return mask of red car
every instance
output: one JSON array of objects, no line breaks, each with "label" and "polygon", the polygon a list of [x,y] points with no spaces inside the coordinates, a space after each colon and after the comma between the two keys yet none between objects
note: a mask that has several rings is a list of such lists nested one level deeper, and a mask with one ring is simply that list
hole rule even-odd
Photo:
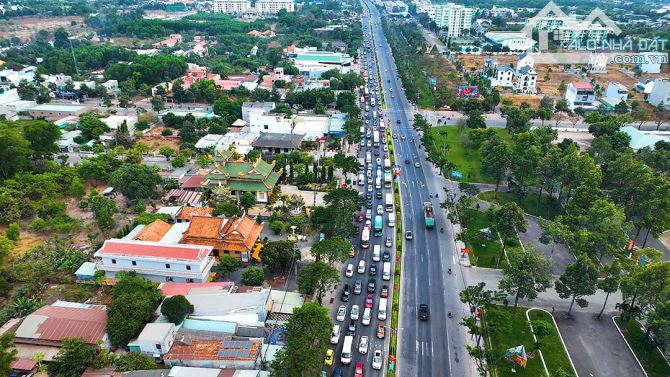
[{"label": "red car", "polygon": [[355,213],[355,216],[358,222],[362,222],[364,217],[364,216],[363,212],[359,212]]},{"label": "red car", "polygon": [[375,150],[374,153],[375,156],[379,156],[380,154],[381,153],[377,150]]},{"label": "red car", "polygon": [[365,303],[365,307],[368,308],[372,308],[374,300],[373,295],[369,294],[366,299]]},{"label": "red car", "polygon": [[356,365],[355,370],[354,377],[363,377],[364,375],[364,368],[363,363],[362,361],[358,361]]},{"label": "red car", "polygon": [[381,322],[378,326],[377,330],[376,335],[379,339],[383,339],[385,336],[385,325],[382,323]]},{"label": "red car", "polygon": [[381,298],[387,298],[388,296],[388,286],[386,285],[384,285],[381,290],[380,295]]}]

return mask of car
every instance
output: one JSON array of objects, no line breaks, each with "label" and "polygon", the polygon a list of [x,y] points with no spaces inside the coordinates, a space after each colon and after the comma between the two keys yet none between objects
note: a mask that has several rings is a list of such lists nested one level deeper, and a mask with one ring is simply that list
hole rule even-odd
[{"label": "car", "polygon": [[368,281],[367,288],[367,292],[370,293],[374,293],[374,292],[376,289],[376,281],[374,278],[370,278]]},{"label": "car", "polygon": [[382,260],[383,262],[387,262],[390,261],[390,254],[389,252],[385,250],[382,254]]},{"label": "car", "polygon": [[356,365],[354,373],[354,377],[364,377],[364,368],[363,363],[362,361],[358,361]]},{"label": "car", "polygon": [[407,240],[411,240],[413,239],[413,235],[412,231],[406,231],[405,234],[405,239]]},{"label": "car", "polygon": [[[373,185],[371,184],[370,183],[367,187],[367,191],[370,192],[373,190]],[[367,208],[371,208],[371,201],[369,201],[369,207]]]},{"label": "car", "polygon": [[406,140],[406,136],[405,135],[401,135],[401,139],[404,140]]},{"label": "car", "polygon": [[346,268],[345,275],[347,277],[352,277],[353,275],[354,270],[353,269],[353,264],[349,263]]},{"label": "car", "polygon": [[360,211],[355,214],[356,219],[358,222],[362,222],[363,220],[364,215],[363,212]]},{"label": "car", "polygon": [[371,227],[371,220],[369,219],[367,219],[365,223],[365,226],[370,227]]},{"label": "car", "polygon": [[334,325],[332,330],[331,335],[330,343],[333,344],[337,344],[339,341],[341,330],[340,325]]},{"label": "car", "polygon": [[421,166],[420,162],[415,162],[414,166],[416,167],[414,168],[420,168]]},{"label": "car", "polygon": [[377,208],[377,212],[376,210],[377,215],[383,215],[384,211],[384,209],[383,205],[378,205]]},{"label": "car", "polygon": [[399,119],[395,122],[398,124],[401,124],[401,121]]},{"label": "car", "polygon": [[353,320],[358,320],[360,313],[359,305],[353,305],[350,312],[350,318]]},{"label": "car", "polygon": [[382,360],[382,351],[378,349],[374,351],[374,352],[372,360],[372,368],[375,370],[381,370],[383,361]]},{"label": "car", "polygon": [[363,312],[362,320],[362,324],[363,326],[367,326],[370,325],[371,317],[371,308],[365,308]]},{"label": "car", "polygon": [[369,268],[369,275],[372,276],[376,276],[377,272],[377,266],[375,264],[371,264]]},{"label": "car", "polygon": [[332,377],[343,377],[343,373],[341,368],[336,366],[332,374]]},{"label": "car", "polygon": [[429,319],[430,315],[430,310],[428,305],[426,304],[420,304],[419,307],[418,313],[420,321],[421,320],[426,321]]},{"label": "car", "polygon": [[381,158],[377,157],[379,158],[376,158],[376,161],[375,161],[377,165],[381,164]]},{"label": "car", "polygon": [[371,148],[372,144],[371,141],[368,140],[366,143],[367,148]]},{"label": "car", "polygon": [[327,349],[326,351],[326,355],[324,360],[324,364],[327,366],[331,366],[333,365],[334,355],[334,350],[330,349]]},{"label": "car", "polygon": [[[388,152],[388,146],[386,145],[383,146],[383,151],[386,152]],[[385,158],[387,157],[385,154]]]},{"label": "car", "polygon": [[360,340],[359,347],[359,353],[362,354],[367,354],[369,345],[369,340],[368,336],[362,336]]},{"label": "car", "polygon": [[385,247],[392,247],[393,243],[392,238],[391,236],[387,236],[385,240]]},{"label": "car", "polygon": [[382,339],[385,337],[385,325],[382,323],[380,323],[377,328],[376,334],[377,338]]},{"label": "car", "polygon": [[347,309],[345,305],[340,305],[337,311],[336,320],[339,322],[343,322],[346,316],[346,313]]},{"label": "car", "polygon": [[372,198],[372,194],[371,193],[367,193],[366,195],[366,199],[369,200],[373,199]]},{"label": "car", "polygon": [[362,288],[362,280],[360,279],[358,279],[355,281],[353,293],[357,295],[361,294]]},{"label": "car", "polygon": [[[371,209],[372,207],[372,200],[368,200],[366,206],[366,208]],[[372,189],[372,185],[369,185],[368,187],[368,191],[371,191]]]},{"label": "car", "polygon": [[388,296],[388,289],[389,289],[387,285],[385,285],[381,288],[380,297],[383,298],[387,298]]},{"label": "car", "polygon": [[[353,257],[352,258],[356,256],[356,250],[354,246],[352,245],[349,251],[349,257]],[[357,226],[356,229],[358,228]]]},{"label": "car", "polygon": [[[395,132],[392,136],[393,139],[397,139],[398,136]],[[397,123],[400,124],[400,122],[398,119]]]},{"label": "car", "polygon": [[372,308],[374,303],[374,297],[372,294],[368,294],[365,301],[365,307],[368,308]]},{"label": "car", "polygon": [[393,98],[391,99],[395,99],[395,95],[390,96]]},{"label": "car", "polygon": [[374,153],[375,156],[379,156],[380,154],[379,150],[375,150]]},{"label": "car", "polygon": [[383,197],[383,195],[381,191],[377,191],[379,192],[376,192],[376,198],[378,199],[382,199]]},{"label": "car", "polygon": [[349,335],[354,336],[356,332],[357,322],[354,320],[350,320],[347,330],[347,335]]}]

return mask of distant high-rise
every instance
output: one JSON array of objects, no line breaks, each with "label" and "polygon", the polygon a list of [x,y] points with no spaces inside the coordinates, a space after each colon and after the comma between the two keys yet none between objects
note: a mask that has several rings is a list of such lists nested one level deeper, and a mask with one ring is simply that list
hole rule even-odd
[{"label": "distant high-rise", "polygon": [[462,35],[464,30],[470,30],[472,23],[472,17],[474,13],[474,9],[466,7],[462,5],[453,3],[443,4],[433,5],[434,11],[434,21],[439,28],[446,28],[448,37],[458,37]]},{"label": "distant high-rise", "polygon": [[215,0],[213,3],[213,12],[219,13],[236,14],[243,14],[248,13],[252,11],[251,2],[248,0]]}]

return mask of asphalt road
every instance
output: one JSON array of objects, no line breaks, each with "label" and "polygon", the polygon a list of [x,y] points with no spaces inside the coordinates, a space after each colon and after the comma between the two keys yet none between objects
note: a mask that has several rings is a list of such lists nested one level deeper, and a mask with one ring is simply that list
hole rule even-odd
[{"label": "asphalt road", "polygon": [[[385,117],[389,118],[393,133],[398,133],[398,138],[393,141],[396,161],[400,170],[400,186],[404,230],[412,230],[414,239],[404,241],[403,250],[400,299],[400,313],[398,349],[398,376],[474,376],[465,348],[465,333],[458,323],[466,313],[458,295],[464,284],[452,233],[444,212],[439,207],[439,199],[430,197],[436,193],[444,194],[444,190],[438,186],[434,171],[425,158],[425,154],[418,148],[419,140],[410,123],[412,110],[397,76],[395,63],[381,26],[381,17],[377,9],[368,0],[364,1],[370,12],[376,53],[387,111]],[[436,219],[435,229],[425,229],[423,205],[427,201],[432,201]],[[417,315],[418,304],[429,304],[432,316],[428,322],[419,321]],[[413,167],[417,160],[422,165],[418,168]],[[445,233],[440,232],[440,228],[445,228]],[[404,163],[405,159],[410,160],[409,164]],[[450,311],[453,318],[447,318]],[[452,274],[447,273],[452,268]]]}]

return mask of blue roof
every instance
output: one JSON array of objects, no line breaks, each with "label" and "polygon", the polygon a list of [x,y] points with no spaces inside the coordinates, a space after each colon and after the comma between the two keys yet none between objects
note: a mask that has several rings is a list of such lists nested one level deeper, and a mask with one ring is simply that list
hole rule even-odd
[{"label": "blue roof", "polygon": [[646,147],[653,149],[655,148],[655,144],[659,141],[665,141],[670,142],[670,138],[657,135],[644,134],[638,130],[634,127],[630,126],[626,126],[619,129],[631,137],[630,147],[635,150],[642,149]]},{"label": "blue roof", "polygon": [[340,113],[336,113],[331,115],[330,120],[330,127],[329,134],[346,134],[343,127],[346,122],[348,118],[348,114]]},{"label": "blue roof", "polygon": [[229,322],[209,320],[205,320],[185,319],[182,324],[182,328],[186,329],[207,331],[229,333],[235,333],[237,325],[235,323]]},{"label": "blue roof", "polygon": [[96,264],[92,262],[84,262],[78,269],[75,273],[75,276],[79,278],[94,278],[95,276],[96,268]]}]

